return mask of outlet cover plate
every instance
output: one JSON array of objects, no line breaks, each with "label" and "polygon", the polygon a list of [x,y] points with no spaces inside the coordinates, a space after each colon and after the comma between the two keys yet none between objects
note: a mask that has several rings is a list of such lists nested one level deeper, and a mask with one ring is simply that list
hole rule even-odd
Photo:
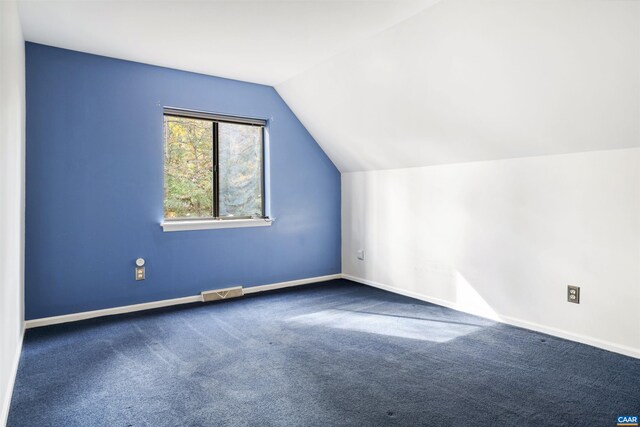
[{"label": "outlet cover plate", "polygon": [[568,285],[567,290],[567,301],[571,303],[574,303],[579,304],[580,302],[580,287],[578,286],[572,285]]}]

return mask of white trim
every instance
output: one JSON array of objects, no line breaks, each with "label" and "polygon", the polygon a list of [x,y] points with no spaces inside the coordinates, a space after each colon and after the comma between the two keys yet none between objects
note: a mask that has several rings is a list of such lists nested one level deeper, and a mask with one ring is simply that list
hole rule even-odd
[{"label": "white trim", "polygon": [[18,344],[15,354],[11,372],[6,387],[7,392],[5,396],[5,399],[0,408],[0,426],[6,426],[8,418],[15,382],[19,365],[25,331],[25,327],[22,327]]},{"label": "white trim", "polygon": [[[547,334],[553,336],[599,348],[632,357],[640,359],[640,349],[630,347],[582,335],[512,317],[497,314],[497,317],[488,317],[492,320],[511,325]],[[341,275],[345,279],[391,292],[464,312],[470,312],[463,309],[457,304],[453,302],[420,294],[412,291],[408,291],[397,287],[386,285],[369,280],[353,276],[346,274]],[[487,317],[476,313],[470,313],[482,317]]]},{"label": "white trim", "polygon": [[90,311],[69,314],[29,320],[25,320],[25,328],[27,329],[44,326],[70,322],[111,315],[121,314],[163,307],[203,301],[200,295],[193,296],[163,300],[137,304]]},{"label": "white trim", "polygon": [[[197,302],[202,302],[202,295],[195,295],[180,298],[170,299],[125,306],[116,307],[91,311],[27,320],[25,323],[25,329],[76,321],[99,317],[140,311],[157,308],[190,303]],[[243,288],[245,294],[260,292],[325,281],[342,278],[341,274],[329,275],[277,283]]]},{"label": "white trim", "polygon": [[273,219],[263,219],[255,218],[253,219],[234,219],[218,220],[214,219],[202,220],[174,220],[164,221],[160,224],[165,232],[198,230],[213,229],[233,228],[256,227],[264,227],[271,226]]},{"label": "white trim", "polygon": [[248,294],[279,289],[302,285],[321,282],[338,279],[342,279],[342,274],[333,274],[331,275],[321,276],[317,277],[302,279],[257,286],[253,286],[244,288],[244,294]]}]

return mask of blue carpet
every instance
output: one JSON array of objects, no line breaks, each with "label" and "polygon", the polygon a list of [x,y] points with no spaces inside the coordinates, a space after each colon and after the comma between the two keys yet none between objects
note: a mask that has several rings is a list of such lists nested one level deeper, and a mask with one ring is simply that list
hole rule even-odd
[{"label": "blue carpet", "polygon": [[640,411],[640,360],[498,323],[382,291],[341,280],[216,303],[198,304],[28,330],[25,340],[9,417],[8,426],[339,426],[343,425],[510,426],[614,426],[618,415],[637,415]]}]

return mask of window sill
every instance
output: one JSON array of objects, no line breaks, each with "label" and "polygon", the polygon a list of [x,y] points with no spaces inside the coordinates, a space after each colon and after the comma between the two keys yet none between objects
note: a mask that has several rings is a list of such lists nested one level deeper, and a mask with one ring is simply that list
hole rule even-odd
[{"label": "window sill", "polygon": [[164,232],[199,230],[214,229],[233,228],[256,227],[262,227],[271,226],[273,219],[267,219],[240,219],[218,220],[211,219],[203,220],[189,220],[163,221],[161,224]]}]

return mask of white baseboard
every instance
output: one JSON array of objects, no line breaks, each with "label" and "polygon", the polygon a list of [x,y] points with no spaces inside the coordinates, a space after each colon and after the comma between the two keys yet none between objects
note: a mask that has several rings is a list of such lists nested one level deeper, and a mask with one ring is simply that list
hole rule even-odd
[{"label": "white baseboard", "polygon": [[[503,323],[547,334],[553,336],[580,343],[636,358],[640,358],[640,349],[638,349],[574,333],[508,316],[497,314],[497,317],[490,317],[490,319]],[[364,279],[346,274],[342,274],[343,278],[349,280],[391,292],[464,312],[468,312],[455,303],[450,301],[432,297],[414,292]],[[477,313],[470,313],[478,316],[485,317]]]},{"label": "white baseboard", "polygon": [[[202,302],[201,295],[194,295],[185,297],[117,307],[56,316],[29,320],[25,322],[25,329],[76,321],[99,317],[140,311],[164,307],[197,302]],[[342,274],[333,274],[324,276],[302,279],[244,288],[244,294],[248,294],[320,282],[342,278]]]},{"label": "white baseboard", "polygon": [[9,379],[6,385],[7,392],[0,408],[0,426],[6,426],[8,418],[11,402],[20,359],[25,330],[24,326],[21,331],[19,341],[16,349]]},{"label": "white baseboard", "polygon": [[256,286],[248,287],[244,288],[244,294],[248,294],[267,291],[285,288],[302,285],[321,282],[338,279],[342,278],[342,274],[333,274],[331,275],[321,276],[310,278],[294,280],[290,281],[271,284]]},{"label": "white baseboard", "polygon": [[163,300],[131,305],[69,314],[29,320],[25,320],[25,328],[28,329],[44,326],[71,322],[93,318],[139,311],[176,305],[203,301],[200,295],[186,297]]}]

